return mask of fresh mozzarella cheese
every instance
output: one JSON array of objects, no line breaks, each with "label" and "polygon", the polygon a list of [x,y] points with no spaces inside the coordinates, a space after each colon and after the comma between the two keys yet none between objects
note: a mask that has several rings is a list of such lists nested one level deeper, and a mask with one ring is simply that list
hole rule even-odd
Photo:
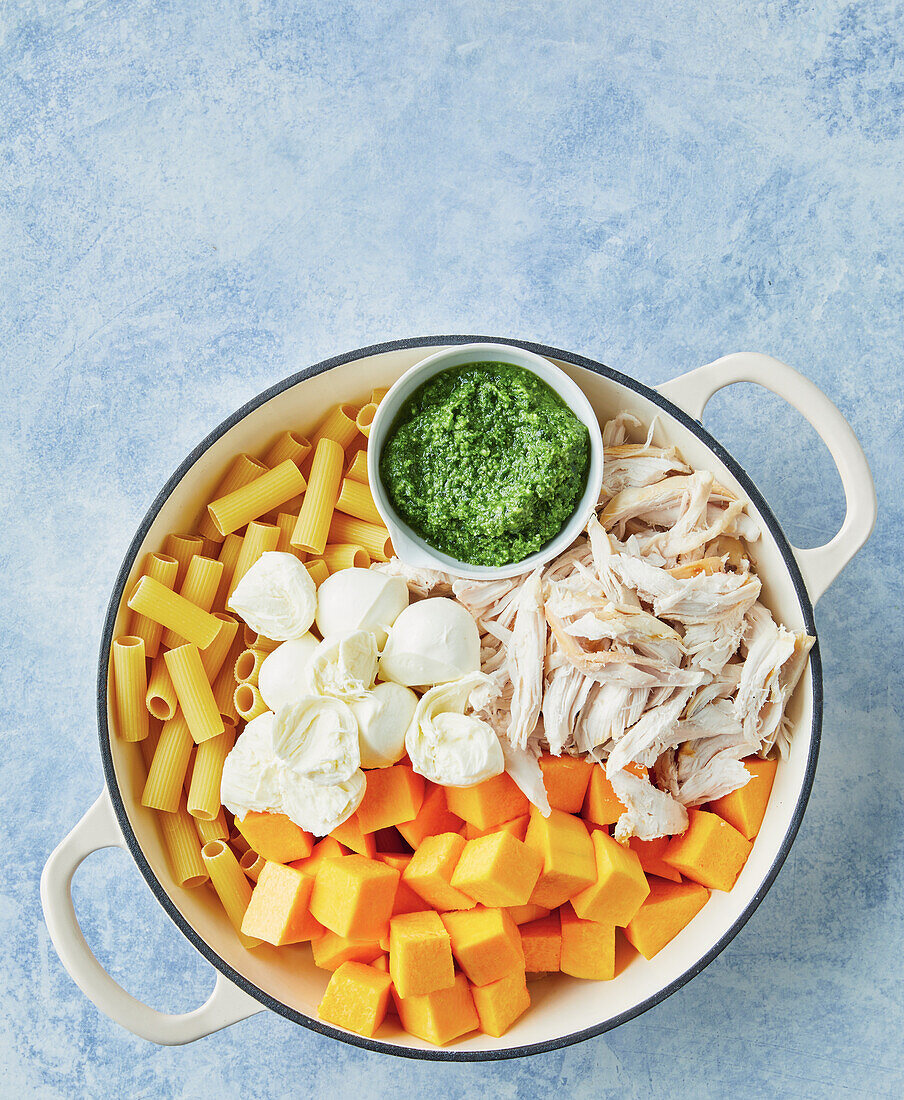
[{"label": "fresh mozzarella cheese", "polygon": [[348,705],[337,698],[305,696],[292,705],[282,708],[277,716],[274,740],[276,753],[285,764],[285,768],[313,785],[331,785],[348,781],[360,765],[357,722]]},{"label": "fresh mozzarella cheese", "polygon": [[465,677],[454,683],[437,686],[425,693],[418,704],[406,737],[406,748],[414,770],[435,783],[446,786],[472,786],[503,772],[505,765],[503,752],[498,736],[488,724],[474,715],[464,714],[471,691],[483,682],[483,674],[477,673]]},{"label": "fresh mozzarella cheese", "polygon": [[221,783],[221,802],[240,820],[249,812],[279,811],[281,800],[280,776],[281,766],[275,747],[276,717],[272,712],[265,712],[248,723],[224,762]]},{"label": "fresh mozzarella cheese", "polygon": [[330,696],[349,701],[364,698],[372,687],[376,678],[378,659],[378,650],[374,634],[369,631],[357,631],[344,635],[327,637],[320,643],[308,662],[304,680],[307,694]]},{"label": "fresh mozzarella cheese", "polygon": [[282,641],[301,637],[308,631],[314,620],[317,600],[316,587],[306,568],[292,553],[265,552],[249,569],[238,583],[227,604],[228,608],[236,612],[254,630],[271,640]]},{"label": "fresh mozzarella cheese", "polygon": [[350,817],[360,805],[366,786],[365,774],[357,769],[349,778],[341,782],[328,785],[314,784],[292,771],[284,773],[283,786],[282,811],[301,828],[318,836],[326,836]]},{"label": "fresh mozzarella cheese", "polygon": [[398,761],[405,753],[405,737],[418,702],[415,692],[398,684],[389,682],[379,684],[363,698],[349,703],[358,724],[358,730],[361,766],[366,769],[387,767]]},{"label": "fresh mozzarella cheese", "polygon": [[464,607],[452,599],[439,597],[422,600],[409,606],[399,614],[390,631],[380,662],[380,678],[411,687],[441,684],[458,680],[480,669],[480,640],[476,623]]},{"label": "fresh mozzarella cheese", "polygon": [[336,572],[323,581],[317,591],[316,625],[323,637],[363,630],[373,631],[379,648],[385,644],[388,630],[402,611],[408,606],[409,598],[408,586],[403,578],[387,576],[369,569],[347,568]]},{"label": "fresh mozzarella cheese", "polygon": [[258,676],[258,687],[265,703],[274,712],[286,705],[293,703],[305,694],[304,677],[305,671],[320,642],[310,632],[298,638],[285,641],[266,656],[261,665]]}]

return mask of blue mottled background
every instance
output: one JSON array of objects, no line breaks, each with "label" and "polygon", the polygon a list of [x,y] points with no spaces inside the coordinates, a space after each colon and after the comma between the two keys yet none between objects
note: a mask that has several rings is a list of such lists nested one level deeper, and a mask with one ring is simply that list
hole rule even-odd
[{"label": "blue mottled background", "polygon": [[[733,4],[663,0],[300,2],[296,0],[75,0],[65,3],[5,1],[0,8],[0,553],[2,560],[0,658],[0,999],[0,1095],[19,1098],[376,1096],[473,1097],[665,1097],[899,1095],[904,1087],[904,798],[901,727],[902,353],[904,106],[904,10],[883,0]],[[827,700],[823,754],[809,811],[785,870],[751,922],[705,974],[652,1012],[593,1042],[527,1061],[466,1066],[405,1063],[328,1042],[267,1012],[185,1049],[153,1048],[97,1014],[59,965],[41,920],[37,879],[47,855],[102,788],[93,712],[96,646],[108,593],[131,534],[159,486],[204,433],[239,404],[300,366],[369,342],[431,332],[476,332],[535,339],[586,353],[652,384],[734,349],[766,350],[806,371],[838,403],[866,446],[878,483],[881,513],[874,539],[818,606]],[[76,904],[91,944],[114,975],[157,1008],[189,1010],[212,988],[213,972],[169,922],[122,851],[93,855],[75,877]],[[839,482],[825,450],[797,414],[753,387],[736,387],[711,403],[706,423],[750,469],[799,545],[818,545],[834,533],[843,513]]]}]

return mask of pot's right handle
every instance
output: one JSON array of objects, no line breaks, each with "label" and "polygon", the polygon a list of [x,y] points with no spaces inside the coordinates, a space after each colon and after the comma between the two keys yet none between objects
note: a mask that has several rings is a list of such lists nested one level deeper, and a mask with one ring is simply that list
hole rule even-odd
[{"label": "pot's right handle", "polygon": [[701,420],[707,402],[719,390],[734,383],[751,382],[767,388],[788,402],[808,420],[828,448],[839,472],[846,499],[846,515],[841,528],[831,541],[818,548],[793,549],[811,599],[815,603],[868,539],[876,521],[877,501],[873,479],[863,450],[850,426],[835,405],[815,384],[793,368],[770,356],[757,353],[735,353],[723,357],[657,387],[659,392],[695,419]]}]

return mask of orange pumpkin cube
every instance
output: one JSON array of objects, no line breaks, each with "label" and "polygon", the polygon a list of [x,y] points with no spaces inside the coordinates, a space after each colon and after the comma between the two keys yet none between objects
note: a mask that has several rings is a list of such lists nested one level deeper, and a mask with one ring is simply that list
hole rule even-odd
[{"label": "orange pumpkin cube", "polygon": [[378,940],[387,933],[398,883],[400,879],[399,872],[385,863],[354,854],[337,859],[325,861],[318,870],[310,900],[310,910],[313,916],[328,929],[338,935],[354,940]]},{"label": "orange pumpkin cube", "polygon": [[[393,905],[392,916],[423,911],[425,906],[425,901],[416,893],[400,878]],[[402,875],[411,858],[411,854],[403,854],[386,853],[380,857],[387,865],[395,868]]]},{"label": "orange pumpkin cube", "polygon": [[505,830],[501,830],[467,842],[451,878],[451,885],[483,905],[493,907],[527,904],[536,884],[543,866],[542,856]]},{"label": "orange pumpkin cube", "polygon": [[572,896],[571,903],[577,916],[583,919],[624,927],[634,915],[649,892],[649,886],[636,853],[620,844],[602,830],[594,830],[591,836],[596,862],[596,881],[584,890]]},{"label": "orange pumpkin cube", "polygon": [[719,816],[699,809],[689,809],[689,826],[685,832],[672,838],[662,857],[663,861],[673,867],[686,877],[707,887],[727,891],[733,886],[752,848],[751,842]]},{"label": "orange pumpkin cube", "polygon": [[235,818],[235,826],[253,850],[266,859],[278,863],[286,863],[310,856],[313,846],[313,836],[303,830],[284,814],[248,811],[243,819]]},{"label": "orange pumpkin cube", "polygon": [[395,987],[401,997],[419,996],[450,987],[454,981],[454,966],[450,937],[439,915],[433,910],[411,913],[393,917],[390,923],[389,956],[390,973]]},{"label": "orange pumpkin cube", "polygon": [[595,980],[611,980],[615,975],[615,925],[580,919],[569,904],[560,909],[561,935],[561,951],[560,968],[562,972],[581,978]]},{"label": "orange pumpkin cube", "polygon": [[420,809],[415,817],[409,821],[398,823],[397,828],[399,832],[411,847],[416,849],[426,837],[443,833],[461,831],[462,819],[448,810],[445,789],[441,786],[425,781],[424,797]]},{"label": "orange pumpkin cube", "polygon": [[290,862],[291,866],[314,878],[321,864],[329,859],[335,859],[348,854],[349,850],[332,837],[326,837],[317,843],[313,848],[309,856]]},{"label": "orange pumpkin cube", "polygon": [[746,770],[751,773],[751,779],[742,787],[708,804],[708,808],[739,831],[746,839],[751,840],[757,835],[762,824],[774,781],[777,767],[777,761],[751,757],[743,761]]},{"label": "orange pumpkin cube", "polygon": [[503,909],[477,908],[473,910],[441,913],[441,919],[450,936],[453,955],[473,985],[484,985],[516,970],[524,971],[524,959],[519,929]]},{"label": "orange pumpkin cube", "polygon": [[543,857],[543,869],[529,901],[550,909],[558,907],[579,891],[591,885],[596,879],[596,864],[593,845],[583,820],[554,808],[546,819],[534,807],[524,842]]},{"label": "orange pumpkin cube", "polygon": [[465,821],[482,830],[487,830],[529,812],[530,806],[528,800],[507,773],[503,773],[470,787],[446,787],[446,798],[448,809]]},{"label": "orange pumpkin cube", "polygon": [[401,998],[395,989],[392,993],[402,1026],[407,1032],[435,1045],[442,1046],[477,1028],[479,1020],[467,979],[464,974],[457,974],[451,987],[420,996]]},{"label": "orange pumpkin cube", "polygon": [[351,816],[344,822],[332,830],[331,837],[349,849],[353,852],[372,859],[376,856],[376,843],[375,836],[362,830],[356,813]]},{"label": "orange pumpkin cube", "polygon": [[562,933],[559,912],[544,917],[519,926],[526,969],[530,973],[560,971],[562,944]]},{"label": "orange pumpkin cube", "polygon": [[693,882],[675,883],[653,878],[650,882],[650,893],[624,931],[627,939],[646,959],[651,959],[683,929],[703,907],[710,895],[706,888]]},{"label": "orange pumpkin cube", "polygon": [[474,900],[451,885],[451,878],[466,843],[458,833],[445,833],[425,838],[417,848],[402,875],[402,880],[431,906],[439,911],[474,908]]},{"label": "orange pumpkin cube", "polygon": [[325,931],[322,935],[311,940],[313,962],[322,969],[334,971],[347,962],[352,961],[366,964],[370,964],[383,954],[383,949],[379,941],[367,940],[355,940],[340,936],[330,931]]},{"label": "orange pumpkin cube", "polygon": [[[627,809],[617,797],[608,779],[603,765],[595,765],[592,769],[582,812],[583,819],[596,826],[604,826],[615,823]],[[627,769],[642,777],[646,777],[648,773],[645,767],[629,762]]]},{"label": "orange pumpkin cube", "polygon": [[376,968],[356,962],[345,962],[333,973],[319,1007],[318,1014],[322,1020],[345,1028],[360,1035],[373,1037],[385,1017],[390,997],[391,980],[389,975]]},{"label": "orange pumpkin cube", "polygon": [[531,1001],[523,971],[513,971],[512,973],[483,986],[471,986],[471,992],[480,1023],[480,1027],[483,1032],[494,1037],[501,1037],[530,1006]]},{"label": "orange pumpkin cube", "polygon": [[503,831],[510,834],[520,841],[524,840],[530,818],[528,813],[521,816],[488,829],[480,829],[466,822],[460,830],[461,834],[467,841],[490,835],[496,832]]},{"label": "orange pumpkin cube", "polygon": [[575,814],[580,814],[594,767],[593,761],[568,755],[558,756],[544,754],[539,757],[539,762],[549,803],[552,808]]},{"label": "orange pumpkin cube", "polygon": [[308,905],[314,882],[313,878],[297,869],[266,860],[261,871],[242,921],[242,932],[277,946],[309,940],[323,933],[323,928],[310,914]]},{"label": "orange pumpkin cube", "polygon": [[638,856],[642,868],[647,875],[655,875],[676,882],[681,882],[681,875],[676,869],[663,861],[661,857],[671,840],[671,836],[663,836],[647,841],[632,836],[629,841],[629,846]]},{"label": "orange pumpkin cube", "polygon": [[515,922],[519,926],[542,918],[550,915],[550,909],[529,902],[525,905],[504,907]]},{"label": "orange pumpkin cube", "polygon": [[367,771],[365,794],[354,816],[362,832],[366,834],[412,820],[419,813],[424,797],[424,778],[405,765],[396,765]]}]

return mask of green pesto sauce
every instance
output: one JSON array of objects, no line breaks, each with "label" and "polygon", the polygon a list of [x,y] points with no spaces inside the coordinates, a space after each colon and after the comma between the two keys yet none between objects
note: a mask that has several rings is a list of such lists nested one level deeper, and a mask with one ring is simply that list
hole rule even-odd
[{"label": "green pesto sauce", "polygon": [[586,487],[590,446],[588,429],[547,384],[524,368],[496,362],[477,362],[442,372],[421,385],[401,408],[389,432],[380,459],[381,477],[392,504],[401,518],[435,548],[463,562],[485,566],[500,566],[525,559],[555,537],[570,518]]}]

